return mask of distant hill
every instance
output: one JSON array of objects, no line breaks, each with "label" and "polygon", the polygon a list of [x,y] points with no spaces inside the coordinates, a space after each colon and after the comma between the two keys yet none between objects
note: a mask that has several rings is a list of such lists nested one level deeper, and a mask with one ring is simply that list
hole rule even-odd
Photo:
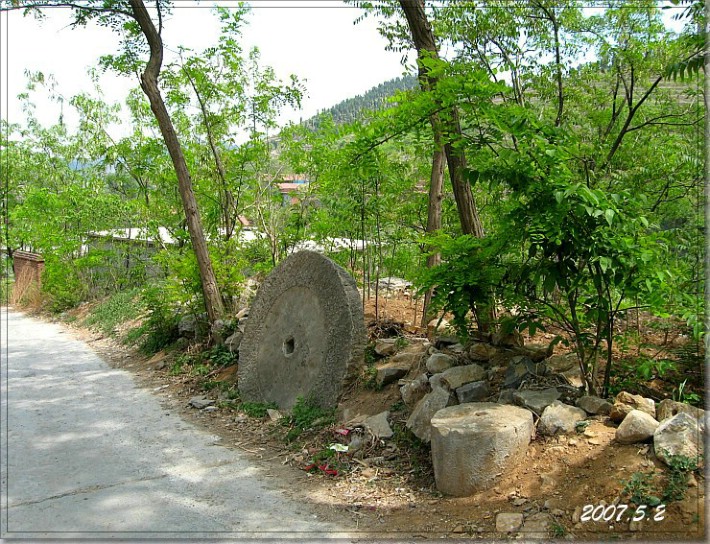
[{"label": "distant hill", "polygon": [[329,108],[322,111],[317,115],[304,121],[303,124],[314,130],[318,128],[319,118],[322,114],[332,115],[335,124],[344,124],[361,118],[364,112],[381,109],[384,105],[387,99],[399,91],[409,90],[418,87],[418,82],[416,77],[408,75],[403,77],[392,79],[374,87],[365,93],[345,100]]}]

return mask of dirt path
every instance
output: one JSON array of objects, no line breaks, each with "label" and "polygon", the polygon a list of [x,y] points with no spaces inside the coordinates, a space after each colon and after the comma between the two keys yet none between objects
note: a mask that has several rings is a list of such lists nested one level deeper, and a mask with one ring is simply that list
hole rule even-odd
[{"label": "dirt path", "polygon": [[194,426],[148,391],[137,386],[130,372],[110,367],[62,325],[50,324],[2,309],[4,389],[2,408],[4,422],[2,467],[3,483],[2,537],[39,539],[114,538],[278,538],[292,534],[309,538],[348,534],[346,525],[328,514],[328,508],[302,501],[292,490],[297,487],[296,481],[285,482],[265,464],[255,463],[255,458],[223,444],[224,439],[207,426]]}]

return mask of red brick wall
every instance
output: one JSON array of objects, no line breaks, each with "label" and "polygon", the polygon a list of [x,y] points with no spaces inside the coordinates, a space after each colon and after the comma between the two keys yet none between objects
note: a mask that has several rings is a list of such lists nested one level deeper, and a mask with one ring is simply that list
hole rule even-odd
[{"label": "red brick wall", "polygon": [[45,266],[44,261],[41,255],[20,250],[13,252],[13,269],[16,280],[26,275],[27,279],[41,287],[41,276]]}]

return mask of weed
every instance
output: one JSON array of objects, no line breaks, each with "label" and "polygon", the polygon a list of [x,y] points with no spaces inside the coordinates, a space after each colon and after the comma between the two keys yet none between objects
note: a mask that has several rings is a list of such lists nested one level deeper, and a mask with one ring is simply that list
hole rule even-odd
[{"label": "weed", "polygon": [[686,391],[687,378],[682,383],[678,385],[677,389],[673,393],[673,400],[677,401],[696,405],[700,402],[701,398],[698,394]]},{"label": "weed", "polygon": [[362,383],[363,387],[370,390],[377,391],[381,390],[382,388],[380,384],[378,384],[377,377],[377,368],[373,365],[367,365],[363,370]]},{"label": "weed", "polygon": [[685,497],[688,482],[689,474],[695,471],[699,468],[696,460],[683,455],[667,455],[667,462],[668,466],[665,485],[662,495],[663,500],[667,502],[676,501],[682,501]]},{"label": "weed", "polygon": [[566,534],[567,531],[565,526],[557,521],[553,521],[550,528],[552,536],[555,538],[563,538]]},{"label": "weed", "polygon": [[209,365],[202,363],[201,363],[194,365],[192,368],[192,373],[198,376],[203,376],[207,375],[211,371],[211,367]]},{"label": "weed", "polygon": [[291,442],[306,430],[327,426],[335,422],[335,408],[325,409],[319,406],[316,400],[311,396],[305,398],[299,396],[296,401],[288,418],[284,418],[284,424],[292,426],[286,437],[287,442]]},{"label": "weed", "polygon": [[647,473],[636,472],[632,474],[630,479],[622,482],[624,486],[622,490],[622,496],[628,497],[629,502],[639,505],[657,506],[662,501],[656,496],[652,494],[655,490],[653,482],[653,474]]},{"label": "weed", "polygon": [[137,317],[143,310],[143,305],[140,299],[138,290],[133,289],[116,293],[97,305],[86,318],[83,325],[99,330],[106,336],[115,334],[116,327],[124,322]]},{"label": "weed", "polygon": [[202,384],[202,388],[206,391],[210,391],[214,389],[223,390],[229,387],[229,383],[219,380],[208,380]]},{"label": "weed", "polygon": [[222,367],[223,366],[228,366],[235,363],[237,359],[236,355],[229,350],[226,346],[218,345],[207,351],[206,355],[214,365]]},{"label": "weed", "polygon": [[395,341],[395,347],[397,350],[401,350],[409,344],[409,342],[406,338],[402,337],[397,337]]},{"label": "weed", "polygon": [[268,403],[245,402],[238,404],[237,409],[243,412],[248,416],[254,418],[264,418],[268,413],[268,409],[276,409],[277,405],[272,402]]},{"label": "weed", "polygon": [[366,346],[364,356],[365,362],[367,366],[373,365],[376,361],[380,359],[380,356],[376,353],[374,344],[370,344]]}]

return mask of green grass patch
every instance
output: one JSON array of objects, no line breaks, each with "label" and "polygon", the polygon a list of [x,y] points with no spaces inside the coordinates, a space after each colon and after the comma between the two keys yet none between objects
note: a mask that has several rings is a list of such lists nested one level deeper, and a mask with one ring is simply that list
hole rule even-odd
[{"label": "green grass patch", "polygon": [[99,331],[107,336],[113,336],[117,327],[122,323],[140,316],[144,309],[138,289],[125,290],[114,294],[109,297],[96,306],[84,320],[83,325]]}]

